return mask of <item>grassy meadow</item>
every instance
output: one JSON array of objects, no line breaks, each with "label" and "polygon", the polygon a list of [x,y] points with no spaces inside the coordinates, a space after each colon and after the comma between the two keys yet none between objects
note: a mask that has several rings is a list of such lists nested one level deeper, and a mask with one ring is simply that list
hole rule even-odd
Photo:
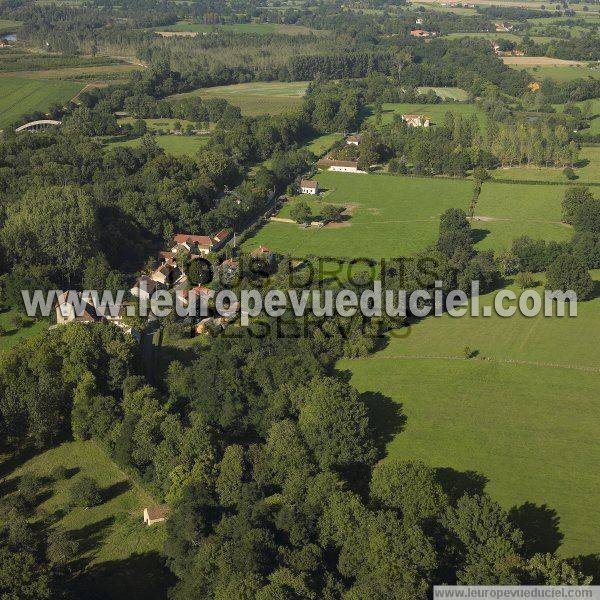
[{"label": "grassy meadow", "polygon": [[[560,534],[545,541],[550,551],[560,544],[559,552],[565,556],[600,552],[600,522],[596,517],[600,496],[596,474],[600,448],[596,442],[600,419],[600,354],[592,351],[600,332],[600,272],[596,271],[597,289],[596,299],[578,304],[577,318],[474,317],[455,318],[449,315],[427,319],[407,329],[392,332],[384,349],[369,358],[338,362],[338,370],[347,372],[372,409],[373,418],[388,432],[387,456],[421,460],[435,467],[463,473],[468,480],[480,480],[489,494],[508,509],[534,503],[533,511],[544,522],[557,512]],[[477,355],[468,361],[464,357],[464,346],[469,346]],[[490,295],[481,298],[481,305],[491,304]],[[537,517],[529,517],[532,527]]]},{"label": "grassy meadow", "polygon": [[455,100],[460,102],[468,100],[469,96],[468,92],[461,88],[455,87],[436,87],[424,86],[422,87],[418,87],[417,91],[421,93],[426,93],[429,91],[434,91],[439,98]]},{"label": "grassy meadow", "polygon": [[[346,206],[344,219],[339,223],[319,228],[313,227],[304,229],[295,223],[270,221],[244,243],[244,249],[252,249],[260,243],[280,252],[303,256],[314,254],[323,256],[380,258],[407,255],[425,248],[437,239],[440,215],[451,206],[467,211],[472,197],[473,181],[461,180],[321,172],[316,177],[325,193],[318,198],[311,196],[299,196],[286,203],[278,214],[278,218],[289,219],[292,204],[301,200],[309,202],[314,216],[318,216],[324,204],[328,203]],[[478,249],[502,250],[509,247],[514,239],[522,235],[557,241],[570,239],[571,229],[560,223],[560,206],[565,187],[552,185],[507,184],[488,182],[483,185],[472,224],[473,235]]]},{"label": "grassy meadow", "polygon": [[[208,144],[208,137],[202,136],[166,135],[157,135],[155,138],[158,146],[165,150],[166,153],[176,156],[194,156],[203,148]],[[139,147],[141,144],[141,138],[136,138],[122,141],[112,141],[107,144],[108,146]]]},{"label": "grassy meadow", "polygon": [[20,342],[28,338],[38,334],[45,330],[49,325],[46,320],[39,320],[34,322],[28,323],[24,326],[17,329],[13,324],[12,320],[18,314],[14,311],[0,312],[0,326],[2,333],[0,336],[0,353],[11,348]]},{"label": "grassy meadow", "polygon": [[323,155],[332,148],[333,145],[343,139],[343,135],[339,133],[333,133],[331,134],[327,134],[318,137],[310,141],[305,147],[316,156],[319,157]]},{"label": "grassy meadow", "polygon": [[[99,446],[92,442],[67,442],[32,457],[22,457],[27,460],[13,470],[8,463],[15,458],[0,464],[5,473],[4,489],[12,490],[18,486],[18,479],[27,472],[48,479],[55,467],[62,466],[68,470],[68,479],[48,483],[38,502],[33,521],[46,520],[52,523],[52,527],[68,532],[79,541],[80,547],[76,562],[82,573],[78,580],[79,597],[85,597],[92,591],[100,597],[116,600],[135,598],[161,599],[165,597],[168,578],[161,555],[166,532],[162,524],[151,527],[143,527],[143,508],[158,503],[113,463]],[[101,488],[104,501],[99,506],[87,508],[70,508],[69,491],[74,481],[84,475],[93,477]]]},{"label": "grassy meadow", "polygon": [[198,89],[191,92],[170,96],[174,99],[178,99],[193,96],[199,96],[203,98],[223,98],[232,104],[240,107],[245,116],[255,116],[261,114],[280,114],[292,108],[299,106],[307,88],[307,82],[253,82],[251,83],[237,84]]},{"label": "grassy meadow", "polygon": [[16,120],[22,115],[36,111],[45,111],[55,104],[65,104],[83,88],[83,84],[69,81],[54,81],[40,80],[17,77],[1,77],[0,82],[1,93],[0,98],[0,128],[7,126]]},{"label": "grassy meadow", "polygon": [[576,80],[576,79],[592,77],[595,78],[600,78],[600,68],[590,68],[586,66],[574,65],[539,66],[521,65],[515,64],[510,66],[515,69],[520,70],[524,69],[532,75],[536,80],[551,79],[560,82]]}]

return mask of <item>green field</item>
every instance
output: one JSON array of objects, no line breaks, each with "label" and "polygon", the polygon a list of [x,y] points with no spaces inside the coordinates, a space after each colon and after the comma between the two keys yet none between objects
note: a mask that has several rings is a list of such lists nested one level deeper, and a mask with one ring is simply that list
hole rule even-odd
[{"label": "green field", "polygon": [[[157,135],[155,138],[158,144],[167,154],[171,154],[175,156],[195,156],[199,150],[207,145],[209,139],[207,136]],[[141,138],[129,139],[131,140],[109,142],[108,146],[140,147],[141,142]]]},{"label": "green field", "polygon": [[171,96],[172,99],[179,99],[187,97],[199,96],[203,98],[223,98],[232,104],[240,107],[245,116],[255,116],[261,114],[280,114],[290,109],[300,105],[307,87],[307,82],[253,82],[248,83],[197,89],[191,92]]},{"label": "green field", "polygon": [[[422,460],[435,467],[478,473],[488,481],[484,489],[507,509],[530,502],[558,513],[560,530],[565,536],[559,552],[566,556],[600,552],[600,521],[597,516],[600,494],[597,478],[600,447],[596,442],[600,423],[600,354],[592,351],[600,334],[600,302],[598,298],[578,305],[578,318],[481,318],[431,317],[407,329],[393,332],[385,349],[368,358],[340,361],[338,369],[351,375],[351,384],[357,387],[371,407],[373,416],[389,435],[388,456]],[[467,345],[478,355],[465,361],[463,348]],[[483,297],[482,305],[489,303],[489,297]],[[396,414],[399,409],[406,423]]]},{"label": "green field", "polygon": [[[447,34],[445,37],[452,39],[460,39],[464,37],[478,38],[493,41],[500,39],[516,42],[521,42],[524,36],[508,32],[458,32]],[[537,36],[529,36],[537,43],[548,43],[552,38],[545,36]]]},{"label": "green field", "polygon": [[21,21],[10,20],[4,19],[0,19],[0,35],[2,35],[16,32],[22,25]]},{"label": "green field", "polygon": [[[346,205],[350,214],[349,220],[333,227],[303,229],[295,224],[270,222],[245,243],[244,248],[254,249],[260,243],[278,251],[303,256],[311,254],[356,257],[367,256],[376,258],[397,256],[415,252],[436,240],[440,216],[447,208],[455,206],[467,208],[472,192],[472,182],[356,174],[346,174],[323,172],[316,177],[321,187],[326,189],[325,202]],[[281,217],[289,218],[289,207],[284,207]]]},{"label": "green field", "polygon": [[[492,171],[493,177],[500,179],[510,179],[520,181],[547,181],[552,182],[569,183],[561,168],[548,168],[531,166],[533,167],[524,167],[502,168]],[[600,183],[600,147],[583,147],[579,155],[580,159],[574,170],[578,178],[576,183]]]},{"label": "green field", "polygon": [[481,220],[474,221],[472,225],[476,238],[480,240],[477,246],[480,249],[492,249],[496,250],[508,248],[516,237],[527,235],[534,238],[559,241],[571,238],[571,229],[561,223],[561,203],[565,190],[564,186],[550,185],[541,185],[485,183],[479,197],[475,213]]},{"label": "green field", "polygon": [[192,23],[184,21],[180,21],[174,25],[162,28],[158,31],[186,32],[209,33],[219,31],[228,31],[238,33],[260,34],[263,35],[274,34],[297,35],[307,35],[313,33],[322,36],[324,32],[311,29],[306,27],[293,25],[266,23],[247,23],[227,24],[209,25],[197,23]]},{"label": "green field", "polygon": [[[195,122],[183,119],[165,118],[148,118],[144,120],[148,130],[155,131],[171,131],[175,129],[175,123],[179,123],[184,130],[188,125],[192,125],[195,129],[196,125]],[[117,119],[118,125],[132,124],[137,120],[132,117],[125,117]]]},{"label": "green field", "polygon": [[[376,174],[368,175],[321,172],[316,177],[325,192],[324,197],[316,199],[312,196],[300,196],[285,204],[276,217],[286,219],[290,217],[291,203],[301,200],[308,201],[316,217],[324,202],[347,206],[345,220],[338,224],[304,229],[295,223],[271,221],[243,244],[246,251],[262,244],[280,252],[301,256],[369,257],[374,258],[405,256],[425,248],[437,239],[439,217],[447,208],[456,207],[467,210],[472,196],[473,182],[468,180],[400,177]],[[480,195],[472,228],[478,249],[502,250],[509,247],[515,238],[523,235],[557,241],[569,239],[572,230],[560,223],[560,206],[565,187],[561,186],[493,183],[484,184]]]},{"label": "green field", "polygon": [[[582,133],[587,134],[600,134],[600,99],[592,99],[592,100],[576,102],[574,104],[584,110],[586,105],[590,104],[590,115],[589,128],[582,130]],[[564,104],[554,104],[553,106],[558,112],[562,112],[565,106]]]},{"label": "green field", "polygon": [[561,66],[538,66],[510,65],[512,69],[521,70],[525,70],[538,80],[551,79],[558,81],[570,81],[578,79],[591,77],[596,78],[600,78],[600,68],[589,68],[585,66],[571,65]]},{"label": "green field", "polygon": [[2,91],[0,98],[0,129],[12,123],[22,115],[36,111],[45,111],[55,104],[65,104],[83,88],[83,84],[74,82],[62,81],[49,81],[15,77],[1,77],[0,82],[0,87]]},{"label": "green field", "polygon": [[[480,122],[484,122],[484,113],[473,104],[469,104],[454,102],[443,102],[438,104],[421,104],[399,103],[384,103],[382,106],[382,124],[390,123],[394,120],[394,115],[411,114],[423,114],[429,116],[432,120],[432,125],[442,123],[446,113],[450,112],[467,117],[474,114],[479,118]],[[367,118],[367,122],[374,122],[377,115],[372,114]],[[374,111],[373,107],[370,107],[370,111]]]},{"label": "green field", "polygon": [[0,323],[3,333],[0,337],[0,353],[12,347],[21,341],[30,337],[38,334],[45,330],[48,326],[48,322],[44,320],[37,321],[20,328],[16,330],[12,323],[12,319],[17,313],[14,311],[8,311],[0,314]]},{"label": "green field", "polygon": [[313,140],[305,146],[308,150],[318,157],[324,155],[327,151],[331,149],[334,144],[343,139],[343,135],[338,133],[334,133],[321,136]]},{"label": "green field", "polygon": [[[21,466],[8,475],[5,485],[10,489],[25,472],[48,478],[56,466],[65,466],[71,473],[69,479],[48,484],[47,491],[37,509],[33,520],[50,519],[54,527],[71,533],[80,542],[80,554],[77,558],[86,567],[81,579],[82,588],[89,593],[93,590],[96,596],[116,600],[134,598],[163,599],[166,595],[165,587],[167,580],[161,556],[165,535],[164,526],[159,524],[149,528],[143,526],[143,508],[157,503],[152,497],[123,473],[93,441],[64,443],[29,459]],[[69,489],[73,482],[83,475],[93,477],[102,489],[105,500],[100,506],[86,508],[69,508]],[[86,597],[85,593],[77,597]]]}]

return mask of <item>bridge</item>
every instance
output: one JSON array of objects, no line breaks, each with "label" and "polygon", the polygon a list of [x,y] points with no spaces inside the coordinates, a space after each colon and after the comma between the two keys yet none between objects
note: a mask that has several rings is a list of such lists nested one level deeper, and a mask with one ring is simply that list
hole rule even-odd
[{"label": "bridge", "polygon": [[15,131],[18,132],[26,131],[31,132],[43,130],[59,126],[61,125],[61,121],[46,119],[48,120],[38,120],[27,123],[16,128]]}]

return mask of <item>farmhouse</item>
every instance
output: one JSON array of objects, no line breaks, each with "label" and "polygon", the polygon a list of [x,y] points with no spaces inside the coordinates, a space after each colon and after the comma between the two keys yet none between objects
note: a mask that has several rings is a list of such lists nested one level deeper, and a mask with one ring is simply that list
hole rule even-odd
[{"label": "farmhouse", "polygon": [[430,118],[424,115],[405,114],[401,116],[402,120],[409,126],[414,127],[430,127]]},{"label": "farmhouse", "polygon": [[144,523],[149,526],[157,523],[166,521],[167,518],[170,512],[170,508],[166,505],[157,505],[159,506],[149,507],[144,509],[143,516]]},{"label": "farmhouse", "polygon": [[273,253],[268,247],[261,245],[260,246],[251,252],[250,255],[254,258],[262,258],[260,257],[270,258],[273,254]]},{"label": "farmhouse", "polygon": [[134,285],[130,290],[130,293],[135,297],[145,300],[149,300],[150,298],[155,292],[159,288],[159,284],[150,277],[146,275],[143,275],[137,279]]},{"label": "farmhouse", "polygon": [[500,23],[494,23],[496,32],[507,32],[512,31],[513,27],[502,22]]},{"label": "farmhouse", "polygon": [[319,193],[318,182],[313,180],[301,180],[300,185],[300,189],[302,194],[306,194],[315,195]]},{"label": "farmhouse", "polygon": [[228,241],[232,238],[233,232],[224,228],[214,236],[196,235],[182,233],[174,235],[173,239],[174,245],[171,249],[171,253],[176,254],[178,250],[183,249],[190,253],[207,254],[218,250]]},{"label": "farmhouse", "polygon": [[58,325],[74,322],[90,323],[102,320],[102,316],[98,315],[90,297],[85,295],[85,298],[81,292],[66,291],[58,297],[55,307],[56,321]]},{"label": "farmhouse", "polygon": [[360,144],[362,137],[360,134],[352,134],[346,138],[346,144],[358,146]]},{"label": "farmhouse", "polygon": [[327,158],[323,158],[317,163],[317,167],[321,169],[332,171],[340,172],[357,173],[365,173],[365,171],[359,170],[357,161],[341,160]]}]

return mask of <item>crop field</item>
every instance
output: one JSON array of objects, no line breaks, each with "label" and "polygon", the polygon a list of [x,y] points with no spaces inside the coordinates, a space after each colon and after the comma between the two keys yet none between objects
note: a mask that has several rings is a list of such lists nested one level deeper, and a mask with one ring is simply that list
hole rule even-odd
[{"label": "crop field", "polygon": [[203,34],[214,32],[223,31],[264,35],[273,34],[298,35],[306,35],[312,33],[323,35],[324,32],[311,29],[307,27],[293,25],[266,23],[248,23],[226,24],[210,25],[181,21],[174,25],[162,28],[161,31],[170,32],[189,32]]},{"label": "crop field", "polygon": [[[96,57],[68,56],[55,54],[39,53],[35,53],[8,48],[0,50],[0,71],[5,72],[34,71],[48,71],[56,69],[83,68],[110,66],[114,67],[122,65],[122,61],[106,57]],[[82,72],[86,72],[84,68]]]},{"label": "crop field", "polygon": [[[208,137],[200,136],[166,135],[157,135],[155,138],[158,146],[165,150],[166,153],[176,156],[195,156],[199,150],[207,145],[208,141]],[[108,146],[138,147],[141,143],[141,138],[119,141],[113,141],[109,142]]]},{"label": "crop field", "polygon": [[[507,509],[522,507],[520,513],[529,515],[525,526],[551,522],[557,516],[558,533],[548,532],[539,540],[543,551],[557,550],[565,556],[600,552],[600,521],[596,517],[600,491],[597,481],[597,465],[600,460],[600,447],[596,442],[600,419],[600,398],[597,393],[600,375],[600,354],[591,352],[600,333],[600,272],[596,271],[596,299],[579,303],[577,318],[511,317],[431,317],[407,329],[391,332],[386,348],[369,358],[340,361],[336,368],[351,375],[350,383],[359,389],[370,406],[375,423],[381,424],[388,436],[387,456],[423,461],[454,476],[456,481],[472,482],[475,489],[483,488]],[[466,361],[463,347],[468,346],[477,356]],[[480,304],[491,304],[490,296],[483,296]]]},{"label": "crop field", "polygon": [[515,238],[525,235],[535,238],[559,241],[571,238],[571,229],[560,222],[561,218],[561,203],[566,187],[555,185],[538,185],[491,183],[485,182],[478,200],[472,227],[479,249],[507,249]]},{"label": "crop field", "polygon": [[280,114],[290,109],[300,105],[308,84],[307,82],[253,82],[248,83],[197,89],[191,92],[171,96],[172,99],[179,99],[194,96],[199,96],[203,98],[223,98],[232,104],[240,107],[245,116],[255,116],[261,114]]},{"label": "crop field", "polygon": [[[165,528],[160,524],[149,528],[143,526],[143,508],[158,503],[152,497],[122,472],[93,441],[82,442],[67,442],[33,457],[12,472],[5,473],[4,489],[14,489],[23,473],[31,473],[47,478],[57,466],[64,466],[70,474],[67,479],[48,483],[33,519],[51,518],[54,528],[69,532],[80,542],[80,552],[77,560],[85,569],[81,578],[81,587],[88,592],[76,595],[85,598],[91,590],[100,597],[118,600],[142,596],[151,600],[165,597],[168,578],[160,555],[165,540]],[[104,502],[98,506],[87,508],[70,508],[69,503],[69,490],[74,481],[84,475],[94,478],[102,490]],[[7,469],[1,462],[0,468]]]},{"label": "crop field", "polygon": [[[563,172],[563,168],[548,168],[531,166],[533,167],[526,167],[501,168],[491,172],[494,177],[500,179],[510,179],[518,181],[545,181],[552,182],[569,183]],[[577,176],[576,183],[600,183],[600,147],[583,147],[579,155],[580,159],[574,169],[574,171]]]},{"label": "crop field", "polygon": [[66,103],[83,88],[83,84],[75,82],[38,80],[18,77],[1,77],[0,82],[2,93],[0,97],[0,129],[12,123],[22,115],[36,111],[45,111],[53,105]]},{"label": "crop field", "polygon": [[[346,206],[346,221],[318,229],[314,228],[303,229],[295,223],[270,222],[245,243],[245,248],[255,248],[259,243],[281,252],[304,256],[311,254],[326,256],[369,257],[378,258],[405,255],[423,248],[436,239],[439,223],[439,217],[447,208],[455,206],[467,209],[472,191],[472,182],[401,177],[379,175],[347,174],[324,172],[316,177],[321,187],[327,190],[323,202]],[[281,214],[281,218],[289,218],[289,206],[285,206]],[[300,196],[304,200],[315,201],[313,196]],[[317,206],[313,204],[315,215]]]},{"label": "crop field", "polygon": [[[482,123],[484,119],[484,114],[473,104],[468,104],[456,102],[443,102],[438,104],[420,104],[398,103],[384,103],[382,107],[382,124],[390,123],[394,120],[394,115],[411,114],[423,114],[429,116],[432,120],[432,125],[442,123],[446,113],[451,112],[467,117],[476,114]],[[373,114],[368,117],[368,122],[374,122],[377,117]]]}]

